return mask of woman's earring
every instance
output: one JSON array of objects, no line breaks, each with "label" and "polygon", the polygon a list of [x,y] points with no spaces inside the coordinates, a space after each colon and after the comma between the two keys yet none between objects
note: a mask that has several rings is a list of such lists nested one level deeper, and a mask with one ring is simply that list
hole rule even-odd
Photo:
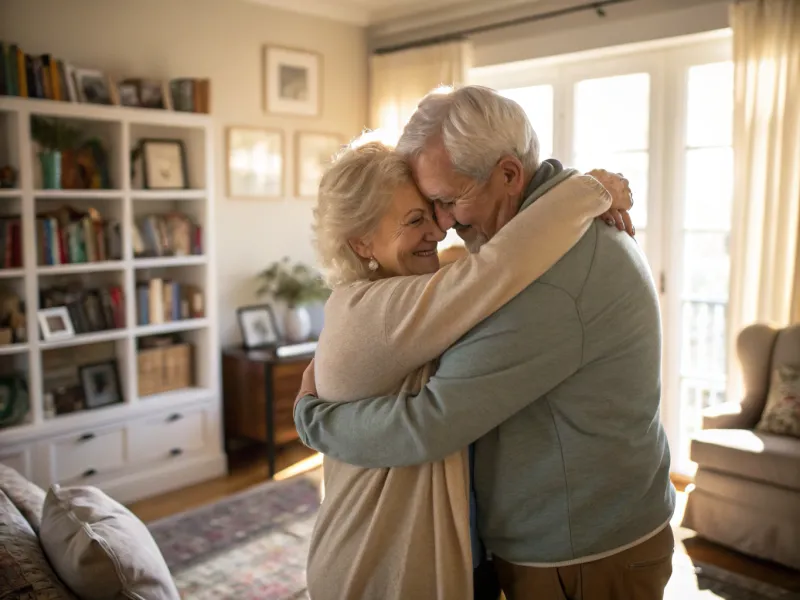
[{"label": "woman's earring", "polygon": [[379,266],[379,264],[376,259],[373,257],[369,260],[368,266],[369,270],[373,272],[378,270]]}]

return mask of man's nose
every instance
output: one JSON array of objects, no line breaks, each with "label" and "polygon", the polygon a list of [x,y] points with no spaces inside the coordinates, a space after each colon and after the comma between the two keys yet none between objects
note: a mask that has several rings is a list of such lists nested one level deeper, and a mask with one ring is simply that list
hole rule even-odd
[{"label": "man's nose", "polygon": [[433,241],[440,242],[445,239],[446,235],[445,231],[435,222],[430,221],[430,226],[425,236],[427,240]]},{"label": "man's nose", "polygon": [[450,213],[449,209],[444,207],[441,203],[437,202],[434,205],[436,219],[440,228],[446,231],[455,225],[456,221]]}]

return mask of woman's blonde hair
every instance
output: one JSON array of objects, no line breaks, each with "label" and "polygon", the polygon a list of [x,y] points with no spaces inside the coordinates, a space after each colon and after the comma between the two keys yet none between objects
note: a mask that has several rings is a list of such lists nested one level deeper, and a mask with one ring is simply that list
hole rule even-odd
[{"label": "woman's blonde hair", "polygon": [[327,282],[331,287],[367,278],[370,272],[367,266],[368,260],[361,258],[351,247],[348,240],[367,237],[374,231],[387,209],[398,186],[412,181],[410,169],[405,159],[392,148],[379,142],[358,143],[354,142],[335,157],[332,165],[323,176],[320,185],[313,227],[318,258]]}]

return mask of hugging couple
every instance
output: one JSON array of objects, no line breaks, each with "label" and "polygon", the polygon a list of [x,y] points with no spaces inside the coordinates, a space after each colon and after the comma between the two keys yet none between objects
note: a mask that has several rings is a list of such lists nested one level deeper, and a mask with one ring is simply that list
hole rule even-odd
[{"label": "hugging couple", "polygon": [[[659,418],[661,339],[658,298],[646,260],[634,239],[628,213],[633,201],[625,178],[600,170],[583,175],[552,160],[540,161],[538,140],[521,106],[488,88],[469,86],[424,97],[395,149],[373,142],[343,150],[322,180],[314,220],[319,258],[333,291],[325,309],[325,323],[314,362],[306,373],[293,415],[303,443],[324,454],[325,495],[311,542],[307,578],[311,600],[498,600],[501,588],[507,599],[661,600],[670,574],[674,542],[669,522],[675,505],[667,440]],[[454,227],[472,253],[440,269],[436,249],[449,227]]]}]

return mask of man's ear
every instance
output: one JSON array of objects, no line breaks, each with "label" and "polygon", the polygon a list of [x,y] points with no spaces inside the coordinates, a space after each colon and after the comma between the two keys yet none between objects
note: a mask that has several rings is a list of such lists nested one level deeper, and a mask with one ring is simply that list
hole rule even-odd
[{"label": "man's ear", "polygon": [[524,192],[525,180],[524,168],[521,162],[518,158],[509,155],[504,157],[499,161],[498,166],[500,167],[503,179],[503,184],[507,189],[510,195],[517,196]]},{"label": "man's ear", "polygon": [[353,251],[362,258],[368,260],[372,258],[372,244],[368,242],[362,238],[354,238],[350,240],[349,239],[348,243]]}]

